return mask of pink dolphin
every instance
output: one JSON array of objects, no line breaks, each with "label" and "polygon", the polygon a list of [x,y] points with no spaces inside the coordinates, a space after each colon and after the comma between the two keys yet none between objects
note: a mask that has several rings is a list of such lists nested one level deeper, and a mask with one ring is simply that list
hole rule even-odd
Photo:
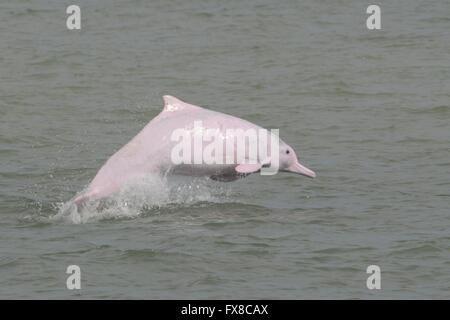
[{"label": "pink dolphin", "polygon": [[[177,130],[185,130],[191,134],[197,130],[214,129],[220,139],[224,141],[231,138],[228,129],[257,130],[267,130],[242,119],[186,103],[172,96],[167,95],[163,97],[164,105],[163,111],[153,119],[130,141],[108,159],[98,172],[84,193],[73,200],[78,205],[88,200],[94,200],[104,198],[118,191],[124,184],[151,173],[174,173],[195,176],[206,176],[219,181],[232,181],[258,171],[271,163],[271,154],[265,159],[258,158],[252,163],[242,162],[235,154],[231,156],[236,162],[201,164],[173,163],[173,151],[177,143],[173,138],[173,133]],[[313,178],[317,175],[311,170],[299,163],[294,149],[278,138],[279,143],[279,154],[277,159],[279,171],[290,172]],[[243,152],[244,157],[249,153]]]}]

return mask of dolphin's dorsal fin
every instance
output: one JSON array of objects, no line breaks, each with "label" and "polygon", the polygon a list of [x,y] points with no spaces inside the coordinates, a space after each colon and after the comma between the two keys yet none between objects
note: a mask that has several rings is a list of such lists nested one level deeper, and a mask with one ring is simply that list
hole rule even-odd
[{"label": "dolphin's dorsal fin", "polygon": [[164,103],[163,113],[164,112],[175,112],[183,110],[197,110],[202,109],[201,107],[190,104],[187,103],[182,101],[175,97],[168,95],[164,95],[163,97]]}]

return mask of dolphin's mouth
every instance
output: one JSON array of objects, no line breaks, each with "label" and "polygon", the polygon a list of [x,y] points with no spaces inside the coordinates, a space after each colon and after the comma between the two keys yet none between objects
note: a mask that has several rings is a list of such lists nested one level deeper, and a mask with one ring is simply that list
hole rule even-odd
[{"label": "dolphin's mouth", "polygon": [[302,175],[310,178],[314,178],[316,177],[316,173],[310,169],[304,166],[298,162],[295,163],[287,168],[286,171]]}]

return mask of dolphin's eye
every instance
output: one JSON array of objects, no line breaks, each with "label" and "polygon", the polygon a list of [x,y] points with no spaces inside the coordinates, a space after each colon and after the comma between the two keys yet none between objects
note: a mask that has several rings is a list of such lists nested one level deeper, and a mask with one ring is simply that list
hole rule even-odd
[{"label": "dolphin's eye", "polygon": [[286,150],[286,154],[289,154],[291,152],[288,150]]}]

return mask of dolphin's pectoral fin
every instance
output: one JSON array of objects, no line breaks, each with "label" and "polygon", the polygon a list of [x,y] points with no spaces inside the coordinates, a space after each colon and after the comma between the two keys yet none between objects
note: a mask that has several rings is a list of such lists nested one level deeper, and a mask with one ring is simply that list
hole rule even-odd
[{"label": "dolphin's pectoral fin", "polygon": [[254,173],[260,171],[261,167],[261,164],[258,163],[254,164],[240,164],[234,168],[237,173],[243,174],[247,174]]}]

